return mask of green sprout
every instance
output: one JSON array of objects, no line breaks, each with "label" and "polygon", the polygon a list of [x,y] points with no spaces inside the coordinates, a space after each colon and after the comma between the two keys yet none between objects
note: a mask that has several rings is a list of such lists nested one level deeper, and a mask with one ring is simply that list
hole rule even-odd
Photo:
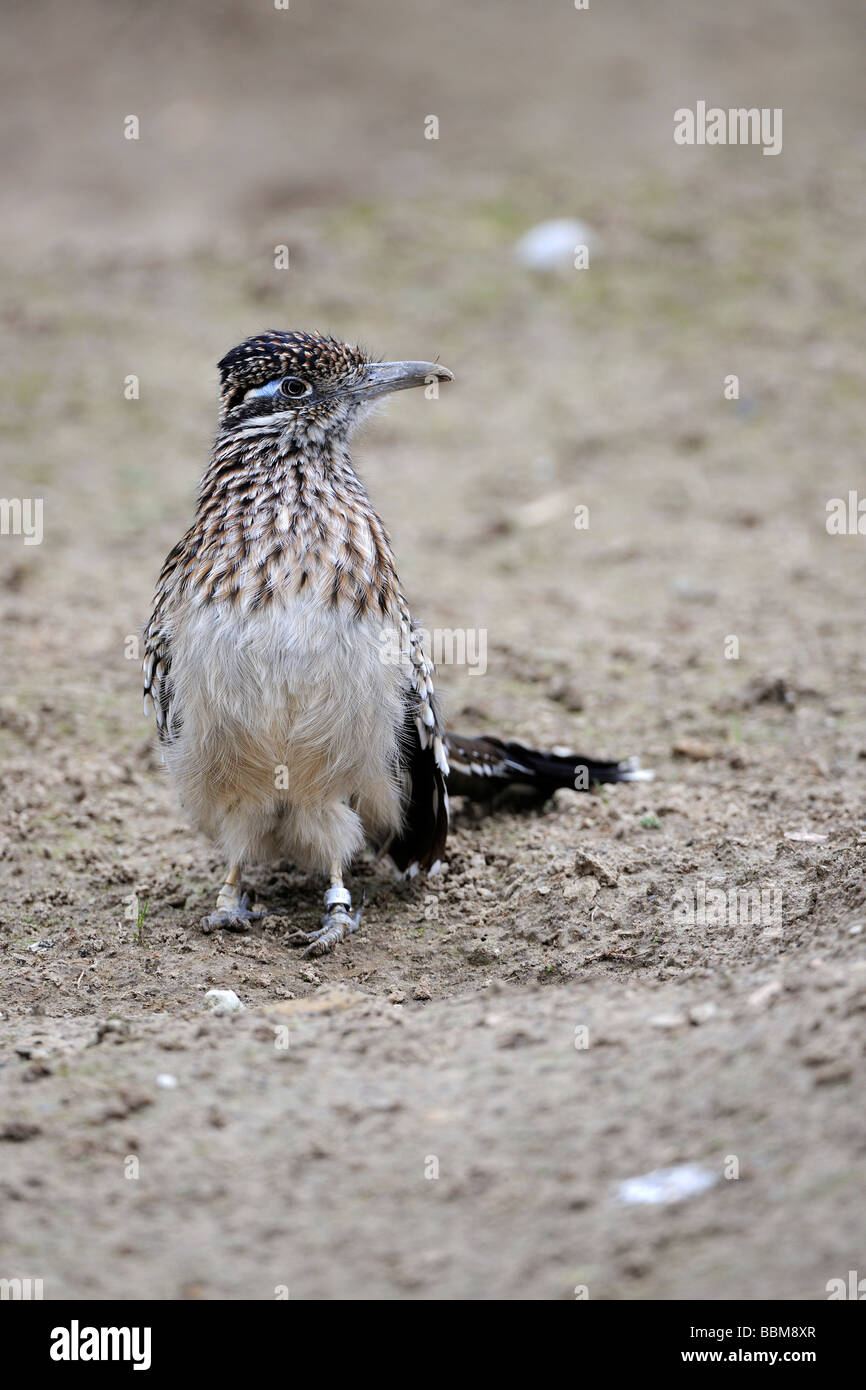
[{"label": "green sprout", "polygon": [[148,907],[148,900],[145,900],[138,908],[134,938],[139,945],[143,944],[144,936],[144,925]]}]

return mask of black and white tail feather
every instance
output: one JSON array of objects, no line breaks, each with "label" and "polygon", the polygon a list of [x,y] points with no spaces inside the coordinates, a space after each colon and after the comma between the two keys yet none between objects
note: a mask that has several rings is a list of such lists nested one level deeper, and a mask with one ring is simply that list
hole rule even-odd
[{"label": "black and white tail feather", "polygon": [[517,742],[491,736],[467,737],[448,731],[444,741],[450,767],[449,785],[453,794],[466,796],[474,800],[488,800],[510,787],[522,786],[544,798],[560,788],[587,790],[594,784],[651,780],[654,774],[649,770],[640,768],[637,758],[615,761],[591,759],[562,748],[542,752]]}]

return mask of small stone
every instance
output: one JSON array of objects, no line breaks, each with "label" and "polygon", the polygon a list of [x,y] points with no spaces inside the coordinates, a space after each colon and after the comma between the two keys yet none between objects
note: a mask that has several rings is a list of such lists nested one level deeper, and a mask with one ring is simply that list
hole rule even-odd
[{"label": "small stone", "polygon": [[99,1021],[96,1026],[96,1034],[91,1045],[99,1045],[106,1037],[116,1043],[121,1043],[127,1040],[130,1033],[129,1024],[124,1020],[112,1015],[109,1019]]},{"label": "small stone", "polygon": [[718,751],[715,746],[704,740],[689,738],[682,738],[673,744],[672,749],[673,756],[696,761],[705,761],[710,760],[718,756]]},{"label": "small stone", "polygon": [[614,866],[606,863],[596,856],[579,848],[575,853],[574,864],[574,873],[579,876],[593,876],[602,887],[616,887],[618,882],[618,877]]},{"label": "small stone", "polygon": [[526,268],[536,271],[549,271],[574,267],[578,248],[584,247],[589,251],[595,245],[595,237],[588,225],[575,219],[559,218],[545,221],[532,227],[519,239],[514,248],[515,256]]},{"label": "small stone", "polygon": [[[489,946],[483,942],[471,943],[466,953],[467,963],[478,966],[490,965],[499,958],[499,948]],[[419,997],[429,998],[433,996],[427,995]],[[418,998],[417,993],[412,996]],[[423,981],[422,986],[426,987]]]},{"label": "small stone", "polygon": [[563,676],[553,677],[548,689],[548,698],[560,704],[569,712],[582,712],[585,706],[585,699],[582,691],[575,681]]},{"label": "small stone", "polygon": [[242,1011],[244,1007],[234,990],[212,989],[207,991],[204,997],[204,1006],[218,1016],[222,1016]]},{"label": "small stone", "polygon": [[776,996],[782,992],[782,984],[778,981],[771,981],[760,987],[751,994],[748,999],[750,1006],[757,1008],[765,1005]]},{"label": "small stone", "polygon": [[844,1083],[850,1080],[853,1074],[851,1066],[841,1062],[821,1067],[815,1071],[813,1081],[815,1086],[838,1084]]},{"label": "small stone", "polygon": [[[716,591],[703,584],[686,576],[675,580],[671,587],[675,596],[687,602],[698,604],[712,604],[716,598]],[[685,437],[680,441],[682,446],[692,452],[695,447],[700,448],[702,441],[700,436]]]},{"label": "small stone", "polygon": [[94,1126],[105,1123],[126,1120],[129,1116],[154,1104],[153,1096],[147,1092],[123,1089],[100,1111],[94,1115],[90,1122]]},{"label": "small stone", "polygon": [[718,1182],[718,1175],[710,1170],[695,1163],[686,1163],[663,1169],[655,1170],[627,1180],[619,1184],[616,1190],[616,1196],[619,1201],[631,1204],[665,1205],[675,1203],[689,1197],[701,1194]]},{"label": "small stone", "polygon": [[422,977],[415,986],[412,992],[413,999],[420,1001],[426,1001],[432,999],[432,994],[429,982],[426,977]]}]

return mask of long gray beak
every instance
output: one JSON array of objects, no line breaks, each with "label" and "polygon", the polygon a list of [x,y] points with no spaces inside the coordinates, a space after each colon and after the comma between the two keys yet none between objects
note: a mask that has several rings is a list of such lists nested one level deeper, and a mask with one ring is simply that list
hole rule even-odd
[{"label": "long gray beak", "polygon": [[364,398],[371,398],[409,388],[423,386],[435,381],[449,381],[453,379],[453,373],[444,366],[428,362],[397,362],[373,363],[367,368],[364,380],[351,392]]}]

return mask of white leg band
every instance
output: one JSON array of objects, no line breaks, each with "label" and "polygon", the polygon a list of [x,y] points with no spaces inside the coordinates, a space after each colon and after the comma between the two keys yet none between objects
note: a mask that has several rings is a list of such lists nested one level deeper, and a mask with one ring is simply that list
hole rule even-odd
[{"label": "white leg band", "polygon": [[341,885],[332,885],[326,892],[324,896],[324,902],[327,910],[336,905],[341,905],[347,907],[351,907],[351,895],[347,889]]}]

